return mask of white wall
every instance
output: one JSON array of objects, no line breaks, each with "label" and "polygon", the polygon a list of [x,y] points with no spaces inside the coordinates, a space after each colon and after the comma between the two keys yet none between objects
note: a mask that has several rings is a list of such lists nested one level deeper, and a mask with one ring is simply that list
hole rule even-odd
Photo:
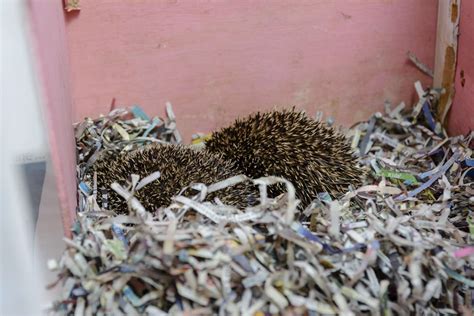
[{"label": "white wall", "polygon": [[1,248],[0,267],[0,315],[30,315],[37,314],[41,308],[37,293],[40,277],[33,269],[33,237],[31,228],[32,222],[26,192],[26,187],[19,169],[19,163],[37,160],[44,160],[48,152],[45,128],[43,123],[35,71],[33,65],[33,57],[27,22],[26,0],[2,0],[1,5],[1,79],[0,83],[1,105],[1,122],[0,131],[1,135],[0,160],[1,167],[0,182],[0,244]]}]

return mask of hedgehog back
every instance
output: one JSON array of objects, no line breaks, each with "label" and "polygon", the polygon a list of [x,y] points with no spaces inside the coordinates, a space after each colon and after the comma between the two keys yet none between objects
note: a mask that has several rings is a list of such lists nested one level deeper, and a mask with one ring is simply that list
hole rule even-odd
[{"label": "hedgehog back", "polygon": [[[209,185],[239,174],[238,169],[230,162],[222,159],[220,155],[202,151],[196,151],[181,145],[152,144],[134,151],[113,155],[109,155],[96,162],[93,169],[97,174],[98,188],[105,189],[108,194],[109,209],[119,213],[125,213],[128,209],[126,202],[109,187],[114,181],[122,185],[129,183],[130,175],[135,174],[139,175],[141,179],[157,171],[161,173],[160,178],[148,184],[139,190],[135,195],[142,204],[148,211],[152,211],[162,206],[170,205],[172,197],[176,195],[184,188],[193,183],[202,183]],[[217,196],[223,203],[240,207],[244,207],[255,204],[257,191],[250,183],[243,183],[216,192],[208,195],[206,200],[211,200]],[[101,202],[99,194],[99,204]]]},{"label": "hedgehog back", "polygon": [[[244,119],[238,119],[231,125],[213,133],[211,138],[206,142],[206,150],[212,153],[220,153],[227,159],[233,161],[242,172],[248,176],[254,178],[273,175],[283,177],[292,182],[303,207],[307,205],[321,192],[327,192],[334,197],[346,191],[350,183],[356,186],[361,183],[362,170],[357,167],[355,158],[344,136],[331,127],[310,118],[305,113],[292,110],[286,110],[263,113],[256,113]],[[270,193],[274,196],[282,193],[282,186],[271,188]]]}]

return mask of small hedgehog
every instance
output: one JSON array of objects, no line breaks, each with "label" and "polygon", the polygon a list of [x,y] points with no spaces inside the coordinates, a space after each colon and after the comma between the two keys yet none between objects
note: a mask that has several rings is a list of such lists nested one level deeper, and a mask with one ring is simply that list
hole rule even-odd
[{"label": "small hedgehog", "polygon": [[[225,159],[233,161],[242,172],[249,177],[254,178],[265,176],[277,176],[285,178],[295,186],[297,196],[301,202],[300,207],[305,207],[313,201],[318,193],[326,192],[335,197],[346,192],[350,184],[357,186],[361,184],[363,172],[357,165],[357,161],[343,135],[327,125],[312,119],[303,112],[293,110],[274,111],[263,113],[258,112],[244,119],[237,119],[234,124],[213,133],[210,138],[205,144],[206,151],[213,153],[221,153]],[[282,187],[275,186],[269,189],[269,193],[274,197],[282,193]]]},{"label": "small hedgehog", "polygon": [[[148,211],[153,211],[162,206],[167,206],[171,204],[171,198],[176,195],[184,188],[193,183],[202,183],[209,185],[239,174],[232,162],[223,160],[219,154],[194,150],[181,145],[161,144],[152,144],[130,152],[122,153],[118,155],[109,155],[97,161],[91,171],[97,173],[97,188],[108,192],[108,208],[118,213],[126,213],[128,209],[126,201],[109,187],[114,181],[122,185],[129,183],[130,175],[136,174],[143,178],[159,170],[161,174],[158,179],[148,184],[136,192],[135,196]],[[207,200],[213,200],[216,196],[225,204],[232,205],[242,208],[256,203],[258,196],[258,191],[254,185],[249,183],[241,183],[207,195]],[[197,194],[190,189],[183,195]],[[99,194],[98,203],[103,203]]]}]

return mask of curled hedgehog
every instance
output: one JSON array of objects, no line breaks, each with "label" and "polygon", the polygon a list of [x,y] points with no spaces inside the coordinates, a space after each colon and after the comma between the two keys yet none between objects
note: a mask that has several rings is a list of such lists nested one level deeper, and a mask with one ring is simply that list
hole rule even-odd
[{"label": "curled hedgehog", "polygon": [[[364,173],[362,169],[358,167],[357,160],[344,136],[333,128],[309,117],[304,112],[293,110],[272,111],[265,113],[258,112],[243,119],[238,119],[231,125],[211,134],[209,139],[205,141],[205,152],[216,154],[220,154],[227,160],[233,162],[242,173],[251,178],[258,178],[264,176],[277,176],[285,178],[295,186],[297,196],[301,202],[300,206],[305,207],[313,201],[319,192],[327,192],[334,198],[346,192],[350,184],[356,187],[361,184]],[[274,197],[284,192],[282,186],[272,186],[269,190],[270,195]]]},{"label": "curled hedgehog", "polygon": [[[108,209],[114,211],[119,214],[128,212],[127,202],[109,187],[114,181],[122,185],[128,183],[131,174],[136,174],[143,178],[157,171],[161,172],[160,177],[137,191],[134,195],[148,211],[153,211],[160,207],[170,205],[173,196],[177,195],[182,189],[194,183],[202,183],[209,185],[226,179],[239,174],[238,170],[231,161],[223,160],[221,155],[203,151],[197,151],[182,145],[160,144],[152,144],[136,150],[115,155],[109,154],[98,160],[94,165],[90,173],[96,172],[97,176],[97,187],[101,190],[105,190],[108,194]],[[216,196],[225,204],[236,206],[240,208],[256,204],[258,197],[258,190],[253,184],[244,182],[206,195],[206,201],[212,201]],[[189,189],[183,195],[188,196],[196,193]],[[103,202],[101,194],[97,197],[99,205]]]}]

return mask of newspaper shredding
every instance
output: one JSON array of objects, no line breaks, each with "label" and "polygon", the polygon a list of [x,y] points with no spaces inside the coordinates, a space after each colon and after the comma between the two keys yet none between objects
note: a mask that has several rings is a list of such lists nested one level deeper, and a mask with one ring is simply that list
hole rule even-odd
[{"label": "newspaper shredding", "polygon": [[[422,88],[418,81],[415,85],[420,100],[413,107],[385,105],[385,113],[378,113],[345,131],[363,164],[371,171],[363,186],[349,191],[340,200],[334,200],[322,192],[307,209],[299,212],[292,184],[278,177],[252,179],[261,189],[260,204],[244,210],[203,201],[206,194],[245,181],[245,176],[237,176],[213,185],[192,184],[200,193],[193,197],[176,196],[172,204],[153,213],[147,211],[133,195],[141,181],[154,181],[160,173],[141,179],[135,177],[131,188],[116,182],[112,189],[129,201],[130,211],[127,215],[116,215],[96,203],[97,192],[93,179],[85,179],[86,171],[103,151],[129,151],[151,142],[181,143],[171,105],[167,104],[168,118],[150,118],[138,107],[112,110],[108,115],[83,121],[75,126],[77,144],[78,210],[72,239],[65,239],[67,248],[59,260],[50,259],[49,267],[57,272],[58,278],[51,286],[61,286],[61,294],[50,308],[51,313],[62,315],[129,315],[134,314],[157,315],[175,314],[196,315],[210,314],[229,315],[320,315],[404,315],[409,314],[432,315],[472,315],[474,295],[474,159],[472,155],[473,134],[449,138],[434,114],[439,91]],[[266,187],[277,182],[285,184],[288,192],[277,198],[266,197]],[[199,143],[201,135],[192,142]]]}]

